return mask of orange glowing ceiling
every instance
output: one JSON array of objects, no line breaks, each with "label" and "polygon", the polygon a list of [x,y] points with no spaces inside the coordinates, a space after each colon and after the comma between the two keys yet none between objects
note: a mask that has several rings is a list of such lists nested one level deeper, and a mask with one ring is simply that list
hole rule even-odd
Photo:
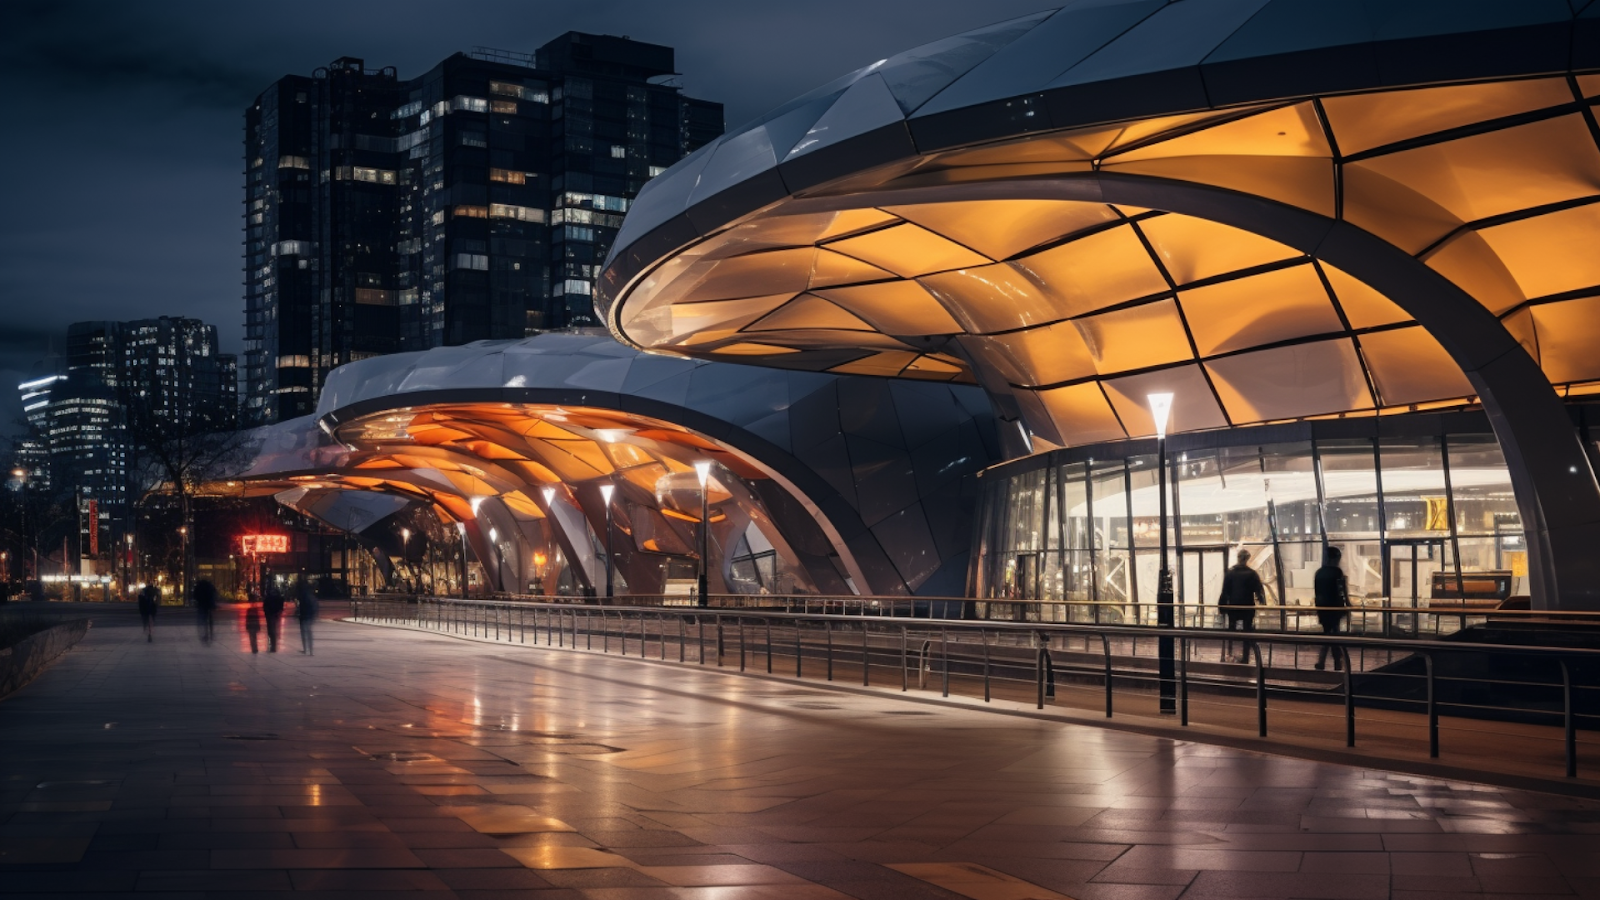
[{"label": "orange glowing ceiling", "polygon": [[[1167,117],[1043,135],[926,156],[916,164],[850,176],[804,199],[779,202],[665,259],[633,283],[612,313],[617,334],[642,347],[701,357],[882,376],[971,381],[974,368],[1013,391],[1031,421],[1049,422],[1065,444],[1151,434],[1142,397],[1155,390],[1178,394],[1177,431],[1324,416],[1365,415],[1473,403],[1473,388],[1436,341],[1388,298],[1344,272],[1282,244],[1221,224],[1167,212],[1025,194],[1029,179],[1063,178],[1092,169],[1219,186],[1344,219],[1389,241],[1449,278],[1502,320],[1557,386],[1570,390],[1600,380],[1600,317],[1591,314],[1600,290],[1600,149],[1588,103],[1568,80],[1559,77],[1381,92]],[[982,199],[956,190],[973,182],[1011,183],[1006,198]]]}]

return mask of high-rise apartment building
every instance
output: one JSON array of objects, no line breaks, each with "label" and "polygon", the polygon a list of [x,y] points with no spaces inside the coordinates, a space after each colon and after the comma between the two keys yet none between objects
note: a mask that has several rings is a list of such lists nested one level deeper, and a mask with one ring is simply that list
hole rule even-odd
[{"label": "high-rise apartment building", "polygon": [[722,105],[685,97],[674,83],[674,50],[625,38],[569,32],[530,55],[488,50],[453,55],[419,78],[401,81],[393,68],[367,69],[362,59],[342,58],[308,77],[288,75],[271,85],[246,112],[246,287],[245,420],[257,424],[311,413],[325,373],[338,365],[378,354],[497,338],[518,338],[539,330],[597,326],[590,289],[625,213],[644,182],[723,132]]}]

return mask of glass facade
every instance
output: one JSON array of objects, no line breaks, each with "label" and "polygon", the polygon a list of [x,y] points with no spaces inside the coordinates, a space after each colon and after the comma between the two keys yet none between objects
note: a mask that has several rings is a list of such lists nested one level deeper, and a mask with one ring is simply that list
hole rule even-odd
[{"label": "glass facade", "polygon": [[[1503,573],[1514,596],[1528,591],[1523,529],[1504,458],[1482,415],[1463,413],[1361,422],[1345,420],[1176,436],[1170,440],[1167,533],[1176,596],[1193,623],[1208,622],[1225,574],[1239,549],[1249,550],[1271,605],[1304,606],[1312,603],[1313,577],[1327,546],[1340,548],[1353,604],[1406,608],[1478,593],[1488,573]],[[1084,605],[1026,606],[1029,616],[1153,622],[1159,567],[1160,519],[1157,447],[1146,439],[1043,453],[984,472],[973,595],[980,598]]]}]

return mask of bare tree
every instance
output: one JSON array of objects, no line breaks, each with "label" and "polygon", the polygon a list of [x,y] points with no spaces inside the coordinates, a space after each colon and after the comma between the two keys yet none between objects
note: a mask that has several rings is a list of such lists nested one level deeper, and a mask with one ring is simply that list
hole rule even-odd
[{"label": "bare tree", "polygon": [[216,430],[221,418],[204,409],[177,404],[146,391],[135,392],[130,384],[120,391],[129,458],[130,499],[142,506],[158,497],[170,498],[178,507],[181,535],[181,591],[187,600],[195,571],[193,501],[206,483],[224,480],[244,470],[255,453],[254,443],[248,431]]}]

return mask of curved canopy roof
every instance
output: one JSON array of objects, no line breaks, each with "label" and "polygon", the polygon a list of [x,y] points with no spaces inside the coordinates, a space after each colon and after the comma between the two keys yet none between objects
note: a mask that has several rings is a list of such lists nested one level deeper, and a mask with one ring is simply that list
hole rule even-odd
[{"label": "curved canopy roof", "polygon": [[974,387],[910,384],[647,355],[602,336],[547,334],[519,341],[486,342],[378,357],[346,365],[329,374],[315,421],[298,423],[301,434],[318,427],[335,445],[285,439],[264,442],[264,453],[240,482],[267,481],[315,490],[370,490],[430,503],[456,521],[471,522],[491,510],[507,524],[550,518],[552,498],[604,522],[600,485],[614,485],[619,526],[649,553],[692,553],[700,503],[693,464],[704,459],[717,463],[712,502],[735,496],[745,516],[768,517],[813,569],[813,581],[826,592],[844,592],[845,576],[864,594],[959,593],[965,577],[971,498],[963,495],[962,479],[997,460],[998,449],[988,400]]},{"label": "curved canopy roof", "polygon": [[1468,404],[1478,399],[1461,361],[1473,351],[1413,315],[1410,298],[1394,297],[1322,252],[1317,235],[1297,240],[1219,212],[1234,196],[1290,208],[1317,220],[1350,224],[1450,280],[1500,323],[1562,390],[1588,392],[1600,385],[1600,359],[1584,349],[1600,336],[1600,265],[1588,250],[1600,237],[1600,155],[1593,106],[1600,79],[1581,70],[1600,65],[1600,6],[1578,11],[1561,2],[1387,3],[1197,0],[1169,3],[1083,2],[962,34],[863,68],[732,133],[650,182],[629,214],[602,279],[600,301],[613,332],[635,346],[784,367],[983,383],[996,397],[1010,394],[1035,436],[1067,444],[1152,433],[1143,398],[1152,390],[1178,393],[1176,430]]}]

